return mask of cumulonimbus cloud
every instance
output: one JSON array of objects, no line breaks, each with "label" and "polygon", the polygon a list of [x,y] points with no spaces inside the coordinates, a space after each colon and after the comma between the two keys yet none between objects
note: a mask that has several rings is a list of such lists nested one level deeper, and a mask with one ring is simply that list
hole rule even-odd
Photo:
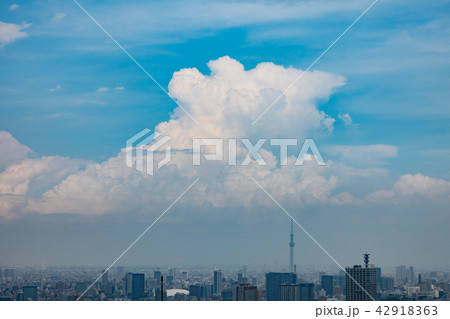
[{"label": "cumulonimbus cloud", "polygon": [[[303,166],[294,166],[295,156],[288,157],[288,166],[281,166],[275,153],[267,147],[259,151],[268,165],[261,166],[253,162],[246,166],[240,165],[247,154],[242,146],[238,146],[238,160],[235,166],[227,165],[227,161],[207,161],[198,166],[192,166],[192,154],[185,151],[192,148],[192,138],[253,138],[253,142],[262,137],[295,137],[299,139],[332,131],[332,118],[318,109],[321,103],[325,103],[334,90],[345,84],[345,79],[338,75],[316,71],[306,73],[302,78],[257,125],[251,126],[252,121],[301,74],[302,70],[287,68],[269,63],[262,63],[248,71],[237,61],[227,56],[208,63],[211,74],[205,75],[194,69],[184,69],[174,74],[169,86],[169,93],[199,122],[198,127],[181,108],[175,109],[170,120],[159,124],[154,130],[171,137],[170,144],[173,150],[172,159],[167,165],[151,176],[124,165],[126,149],[122,149],[118,155],[100,163],[84,162],[60,157],[24,158],[29,149],[19,143],[11,143],[11,135],[4,134],[20,155],[0,175],[0,200],[1,216],[12,217],[28,213],[101,215],[111,213],[141,212],[159,214],[197,178],[201,179],[190,192],[187,206],[194,210],[200,207],[241,208],[248,210],[273,204],[252,179],[257,180],[264,188],[285,205],[297,207],[313,205],[372,205],[375,197],[396,198],[402,199],[407,191],[413,189],[422,194],[434,194],[434,199],[448,196],[450,189],[446,186],[449,182],[423,176],[403,175],[391,190],[383,191],[368,190],[366,196],[356,196],[351,190],[372,180],[388,174],[387,169],[372,167],[362,169],[329,160],[326,166],[319,166],[313,161],[306,161]],[[361,146],[364,154],[367,150],[384,154],[382,158],[396,156],[397,148],[387,145]],[[444,191],[436,192],[444,186]]]}]

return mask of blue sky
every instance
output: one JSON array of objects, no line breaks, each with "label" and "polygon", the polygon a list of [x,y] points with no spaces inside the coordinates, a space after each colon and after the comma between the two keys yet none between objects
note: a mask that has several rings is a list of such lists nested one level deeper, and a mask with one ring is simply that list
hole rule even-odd
[{"label": "blue sky", "polygon": [[[334,191],[345,190],[360,198],[379,189],[391,189],[402,176],[420,174],[444,183],[450,180],[448,165],[450,158],[449,94],[450,48],[450,3],[446,1],[380,1],[311,69],[345,77],[345,84],[335,88],[326,98],[317,98],[315,107],[335,119],[332,132],[312,130],[306,134],[315,139],[326,160],[362,170],[383,170],[382,174],[360,182],[341,177]],[[44,156],[57,156],[97,163],[116,157],[128,138],[146,127],[153,129],[160,123],[170,120],[177,105],[150,79],[71,1],[50,1],[28,2],[2,2],[0,21],[22,27],[26,35],[7,43],[3,36],[5,29],[0,29],[0,131],[8,132],[18,141],[32,150],[31,158],[38,159]],[[226,56],[238,61],[249,71],[262,62],[304,70],[326,49],[372,1],[300,1],[294,4],[269,2],[188,2],[169,1],[162,4],[144,1],[79,1],[98,20],[163,87],[167,88],[175,72],[185,68],[196,68],[202,74],[209,75],[208,62]],[[386,211],[393,212],[394,223],[418,215],[418,226],[412,221],[407,229],[391,229],[396,238],[412,238],[421,224],[442,239],[449,223],[427,223],[447,216],[444,207],[449,204],[449,194],[429,200],[437,202],[438,217],[423,215],[419,208],[409,217],[407,204],[398,208],[397,203],[382,208],[367,204],[357,207],[311,207],[311,211],[341,213],[347,211],[358,220],[357,211],[370,211],[376,216],[378,228]],[[37,234],[42,229],[25,220],[30,218],[45,226],[50,216],[33,211],[20,214],[20,218],[2,222],[3,234],[13,234],[19,230]],[[366,154],[361,158],[342,153],[342,146],[363,146],[382,145],[395,147],[395,155]],[[425,256],[414,259],[414,249],[405,253],[405,261],[429,265],[444,247],[438,245]],[[0,252],[16,263],[33,263],[34,259],[25,257],[29,251],[25,246],[22,254],[12,253],[11,248],[1,247]],[[78,222],[91,225],[94,234],[107,235],[101,221],[110,217],[103,216]],[[74,224],[73,217],[56,217],[62,230]],[[44,184],[37,192],[41,194],[65,180],[61,178]],[[270,122],[277,112],[276,106],[261,119],[261,125]],[[54,253],[43,253],[49,263],[60,263]],[[324,219],[308,217],[312,227],[319,227]],[[319,263],[327,263],[311,248],[311,258]],[[223,229],[224,235],[237,233],[235,225]],[[184,263],[161,253],[161,261]],[[395,253],[391,252],[379,259],[386,264]],[[130,222],[125,231],[131,234],[137,228]],[[270,263],[259,254],[254,263]],[[351,123],[346,124],[339,116],[350,115]],[[351,255],[335,247],[352,264]],[[442,257],[437,264],[448,266],[450,261]],[[321,234],[326,242],[332,241],[330,233]],[[224,262],[200,257],[205,263]],[[383,250],[381,244],[373,244],[372,250]],[[436,244],[432,240],[423,244],[422,248]],[[274,252],[274,258],[284,258],[283,254]],[[119,227],[122,217],[118,217],[114,227]],[[230,252],[230,262],[239,262]],[[42,241],[48,244],[54,237],[50,236]],[[281,237],[276,242],[283,245],[286,238]],[[351,242],[351,236],[347,235],[341,240]],[[149,262],[136,256],[135,262]],[[106,260],[112,259],[115,252],[111,251]],[[225,212],[235,208],[221,207]],[[143,219],[144,225],[153,215]],[[69,259],[75,264],[78,256]],[[193,258],[186,258],[186,263],[193,262]],[[203,204],[199,210],[209,210]],[[201,244],[193,240],[192,246]],[[278,229],[282,233],[281,220]]]}]

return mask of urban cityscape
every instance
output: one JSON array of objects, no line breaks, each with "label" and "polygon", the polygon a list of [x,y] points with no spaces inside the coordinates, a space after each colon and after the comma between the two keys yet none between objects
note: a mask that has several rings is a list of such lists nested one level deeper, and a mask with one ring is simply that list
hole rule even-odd
[{"label": "urban cityscape", "polygon": [[116,266],[107,270],[96,267],[51,267],[29,268],[25,267],[0,269],[0,301],[144,301],[329,301],[389,301],[450,300],[450,271],[416,271],[413,266],[401,265],[387,271],[369,262],[370,253],[363,253],[364,265],[356,265],[332,272],[297,269],[295,261],[293,220],[292,219],[289,246],[289,271],[276,272],[257,267],[251,268],[245,265],[241,267],[228,267],[223,269],[204,267],[132,267]]}]

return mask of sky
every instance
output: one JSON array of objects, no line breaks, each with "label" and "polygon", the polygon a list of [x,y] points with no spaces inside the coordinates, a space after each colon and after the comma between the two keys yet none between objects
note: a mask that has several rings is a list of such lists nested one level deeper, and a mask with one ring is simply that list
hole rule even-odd
[{"label": "sky", "polygon": [[[0,7],[0,232],[0,265],[109,265],[170,206],[169,210],[118,263],[124,265],[266,265],[280,270],[288,268],[289,217],[267,194],[288,212],[344,267],[362,262],[362,253],[370,251],[373,264],[449,267],[450,141],[449,73],[450,69],[450,3],[446,1],[379,1],[304,74],[305,70],[373,3],[365,0],[276,2],[190,1],[78,1],[81,6],[129,53],[130,57],[73,1],[3,1]],[[152,176],[125,165],[126,141],[145,128],[170,137],[171,161]],[[213,138],[238,139],[238,165],[230,166],[226,161],[202,161],[201,166],[192,166],[192,138]],[[333,261],[299,228],[295,229],[297,265],[333,265]],[[319,166],[313,159],[298,167],[294,164],[304,139],[313,139],[327,165]],[[260,152],[268,165],[260,166],[253,160],[247,165],[241,165],[248,153],[239,139],[246,138],[254,145],[261,137],[267,140]],[[290,147],[287,167],[280,164],[280,149],[269,144],[271,138],[296,138],[300,145]],[[282,94],[281,98],[259,120],[258,117]]]}]

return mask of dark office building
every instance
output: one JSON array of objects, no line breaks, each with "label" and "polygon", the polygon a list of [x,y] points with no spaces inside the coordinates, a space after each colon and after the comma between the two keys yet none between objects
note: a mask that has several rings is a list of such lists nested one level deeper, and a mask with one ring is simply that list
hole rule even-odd
[{"label": "dark office building", "polygon": [[333,295],[333,276],[325,275],[323,275],[321,281],[321,288],[324,289],[328,297],[329,296]]},{"label": "dark office building", "polygon": [[215,270],[213,276],[213,294],[218,295],[220,295],[222,291],[222,271],[220,270]]},{"label": "dark office building", "polygon": [[292,285],[297,283],[297,275],[294,273],[277,273],[271,272],[266,274],[266,299],[269,301],[281,301],[281,285],[283,284]]},{"label": "dark office building", "polygon": [[135,273],[137,274],[132,274],[132,285],[131,289],[132,293],[131,299],[134,300],[140,300],[144,299],[145,295],[144,289],[145,287],[145,275],[143,274]]},{"label": "dark office building", "polygon": [[222,290],[222,292],[221,297],[222,301],[233,301],[235,299],[234,294],[235,294],[233,290],[231,289],[224,289],[226,290]]},{"label": "dark office building", "polygon": [[28,300],[37,301],[37,286],[23,286],[22,289],[23,293],[23,297],[26,302]]},{"label": "dark office building", "polygon": [[280,301],[309,301],[314,300],[314,283],[300,283],[298,284],[280,284]]},{"label": "dark office building", "polygon": [[208,300],[211,298],[212,290],[212,286],[210,285],[196,284],[194,285],[190,285],[189,288],[189,293],[190,299],[203,300]]},{"label": "dark office building", "polygon": [[257,288],[258,287],[247,284],[241,284],[236,287],[236,301],[258,301],[259,296]]}]

